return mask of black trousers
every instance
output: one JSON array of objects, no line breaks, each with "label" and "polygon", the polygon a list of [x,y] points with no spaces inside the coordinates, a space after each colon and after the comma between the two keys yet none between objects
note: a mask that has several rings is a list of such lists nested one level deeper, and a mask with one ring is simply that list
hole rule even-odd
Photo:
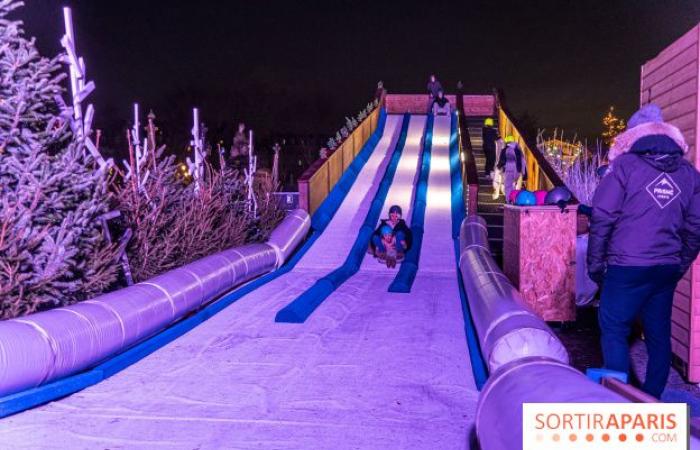
[{"label": "black trousers", "polygon": [[486,160],[485,169],[485,174],[488,175],[494,170],[496,156],[495,154],[496,152],[495,147],[491,147],[484,145],[484,151]]},{"label": "black trousers", "polygon": [[599,321],[602,335],[601,339],[605,368],[627,373],[630,369],[628,340],[634,320],[639,316],[642,322],[648,355],[648,362],[643,390],[656,398],[660,398],[668,378],[671,361],[671,318],[673,298],[678,279],[679,265],[661,265],[645,267],[619,266],[609,266],[604,280],[599,311]]}]

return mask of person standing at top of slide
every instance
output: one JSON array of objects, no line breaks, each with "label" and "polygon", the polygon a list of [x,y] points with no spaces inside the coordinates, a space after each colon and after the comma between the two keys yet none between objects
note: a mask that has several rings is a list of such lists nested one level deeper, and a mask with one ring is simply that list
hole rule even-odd
[{"label": "person standing at top of slide", "polygon": [[427,89],[429,97],[428,108],[428,113],[432,112],[433,105],[435,101],[438,97],[440,91],[444,91],[443,90],[441,83],[437,80],[435,75],[431,74],[427,85]]},{"label": "person standing at top of slide", "polygon": [[484,125],[482,129],[482,135],[483,149],[486,157],[485,172],[485,176],[490,179],[493,179],[494,175],[494,166],[496,162],[496,143],[498,139],[498,131],[494,125],[494,118],[489,117],[484,120]]}]

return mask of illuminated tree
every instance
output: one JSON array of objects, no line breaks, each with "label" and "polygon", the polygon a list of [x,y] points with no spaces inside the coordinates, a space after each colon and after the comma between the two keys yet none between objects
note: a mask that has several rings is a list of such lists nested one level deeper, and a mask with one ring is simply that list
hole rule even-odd
[{"label": "illuminated tree", "polygon": [[617,117],[614,113],[614,107],[611,105],[606,115],[604,116],[603,121],[604,130],[602,134],[603,139],[606,145],[610,146],[614,142],[614,138],[619,134],[625,130],[626,125],[624,119]]}]

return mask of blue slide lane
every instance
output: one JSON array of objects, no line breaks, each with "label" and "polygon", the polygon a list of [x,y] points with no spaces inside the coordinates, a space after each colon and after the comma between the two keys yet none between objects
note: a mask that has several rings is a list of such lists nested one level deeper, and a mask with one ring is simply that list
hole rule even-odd
[{"label": "blue slide lane", "polygon": [[277,270],[261,277],[240,287],[159,333],[94,367],[83,372],[41,386],[5,396],[0,398],[0,418],[14,414],[69,395],[96,384],[130,366],[193,329],[242,297],[262,286],[291,271],[322,233],[339,208],[362,168],[369,159],[383,135],[387,112],[380,110],[377,127],[351,164],[312,217],[312,234],[283,267]]},{"label": "blue slide lane", "polygon": [[323,301],[327,298],[348,279],[359,271],[362,260],[366,253],[373,232],[395,174],[406,142],[410,115],[404,114],[401,132],[393,154],[375,195],[363,224],[360,228],[356,239],[344,263],[332,272],[316,281],[314,285],[278,312],[275,319],[276,322],[303,323]]},{"label": "blue slide lane", "polygon": [[434,116],[429,114],[427,123],[422,156],[422,160],[412,208],[412,213],[410,225],[413,238],[412,247],[407,253],[394,280],[389,287],[387,291],[397,293],[409,293],[416,276],[418,268],[424,232],[424,226],[428,184],[432,151],[432,140],[434,120]]},{"label": "blue slide lane", "polygon": [[463,283],[458,262],[460,257],[459,250],[459,233],[462,222],[465,216],[465,209],[463,201],[463,190],[457,131],[457,120],[454,116],[451,125],[450,148],[451,197],[452,225],[452,236],[454,241],[456,272],[465,326],[465,332],[473,375],[477,389],[481,390],[488,377],[487,367],[483,358],[467,300],[466,292]]}]

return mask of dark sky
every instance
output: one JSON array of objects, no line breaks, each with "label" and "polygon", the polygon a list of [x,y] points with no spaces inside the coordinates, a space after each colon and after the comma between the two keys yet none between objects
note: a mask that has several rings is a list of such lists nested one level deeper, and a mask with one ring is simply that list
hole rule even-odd
[{"label": "dark sky", "polygon": [[638,105],[639,67],[700,21],[700,2],[696,0],[676,1],[500,1],[416,2],[346,1],[199,1],[29,0],[19,13],[30,35],[36,35],[42,52],[57,53],[62,29],[61,5],[73,5],[79,51],[85,57],[90,77],[99,87],[92,99],[96,106],[98,125],[118,134],[135,101],[154,109],[160,120],[187,133],[190,125],[189,107],[198,105],[214,133],[228,132],[235,121],[244,120],[263,133],[284,132],[331,134],[344,123],[344,116],[358,111],[370,99],[380,78],[391,92],[423,92],[427,75],[434,71],[449,91],[462,79],[468,92],[484,93],[496,86],[504,89],[512,112],[532,114],[543,127],[559,127],[591,137],[600,133],[600,118],[609,105],[615,105],[626,118]]}]

